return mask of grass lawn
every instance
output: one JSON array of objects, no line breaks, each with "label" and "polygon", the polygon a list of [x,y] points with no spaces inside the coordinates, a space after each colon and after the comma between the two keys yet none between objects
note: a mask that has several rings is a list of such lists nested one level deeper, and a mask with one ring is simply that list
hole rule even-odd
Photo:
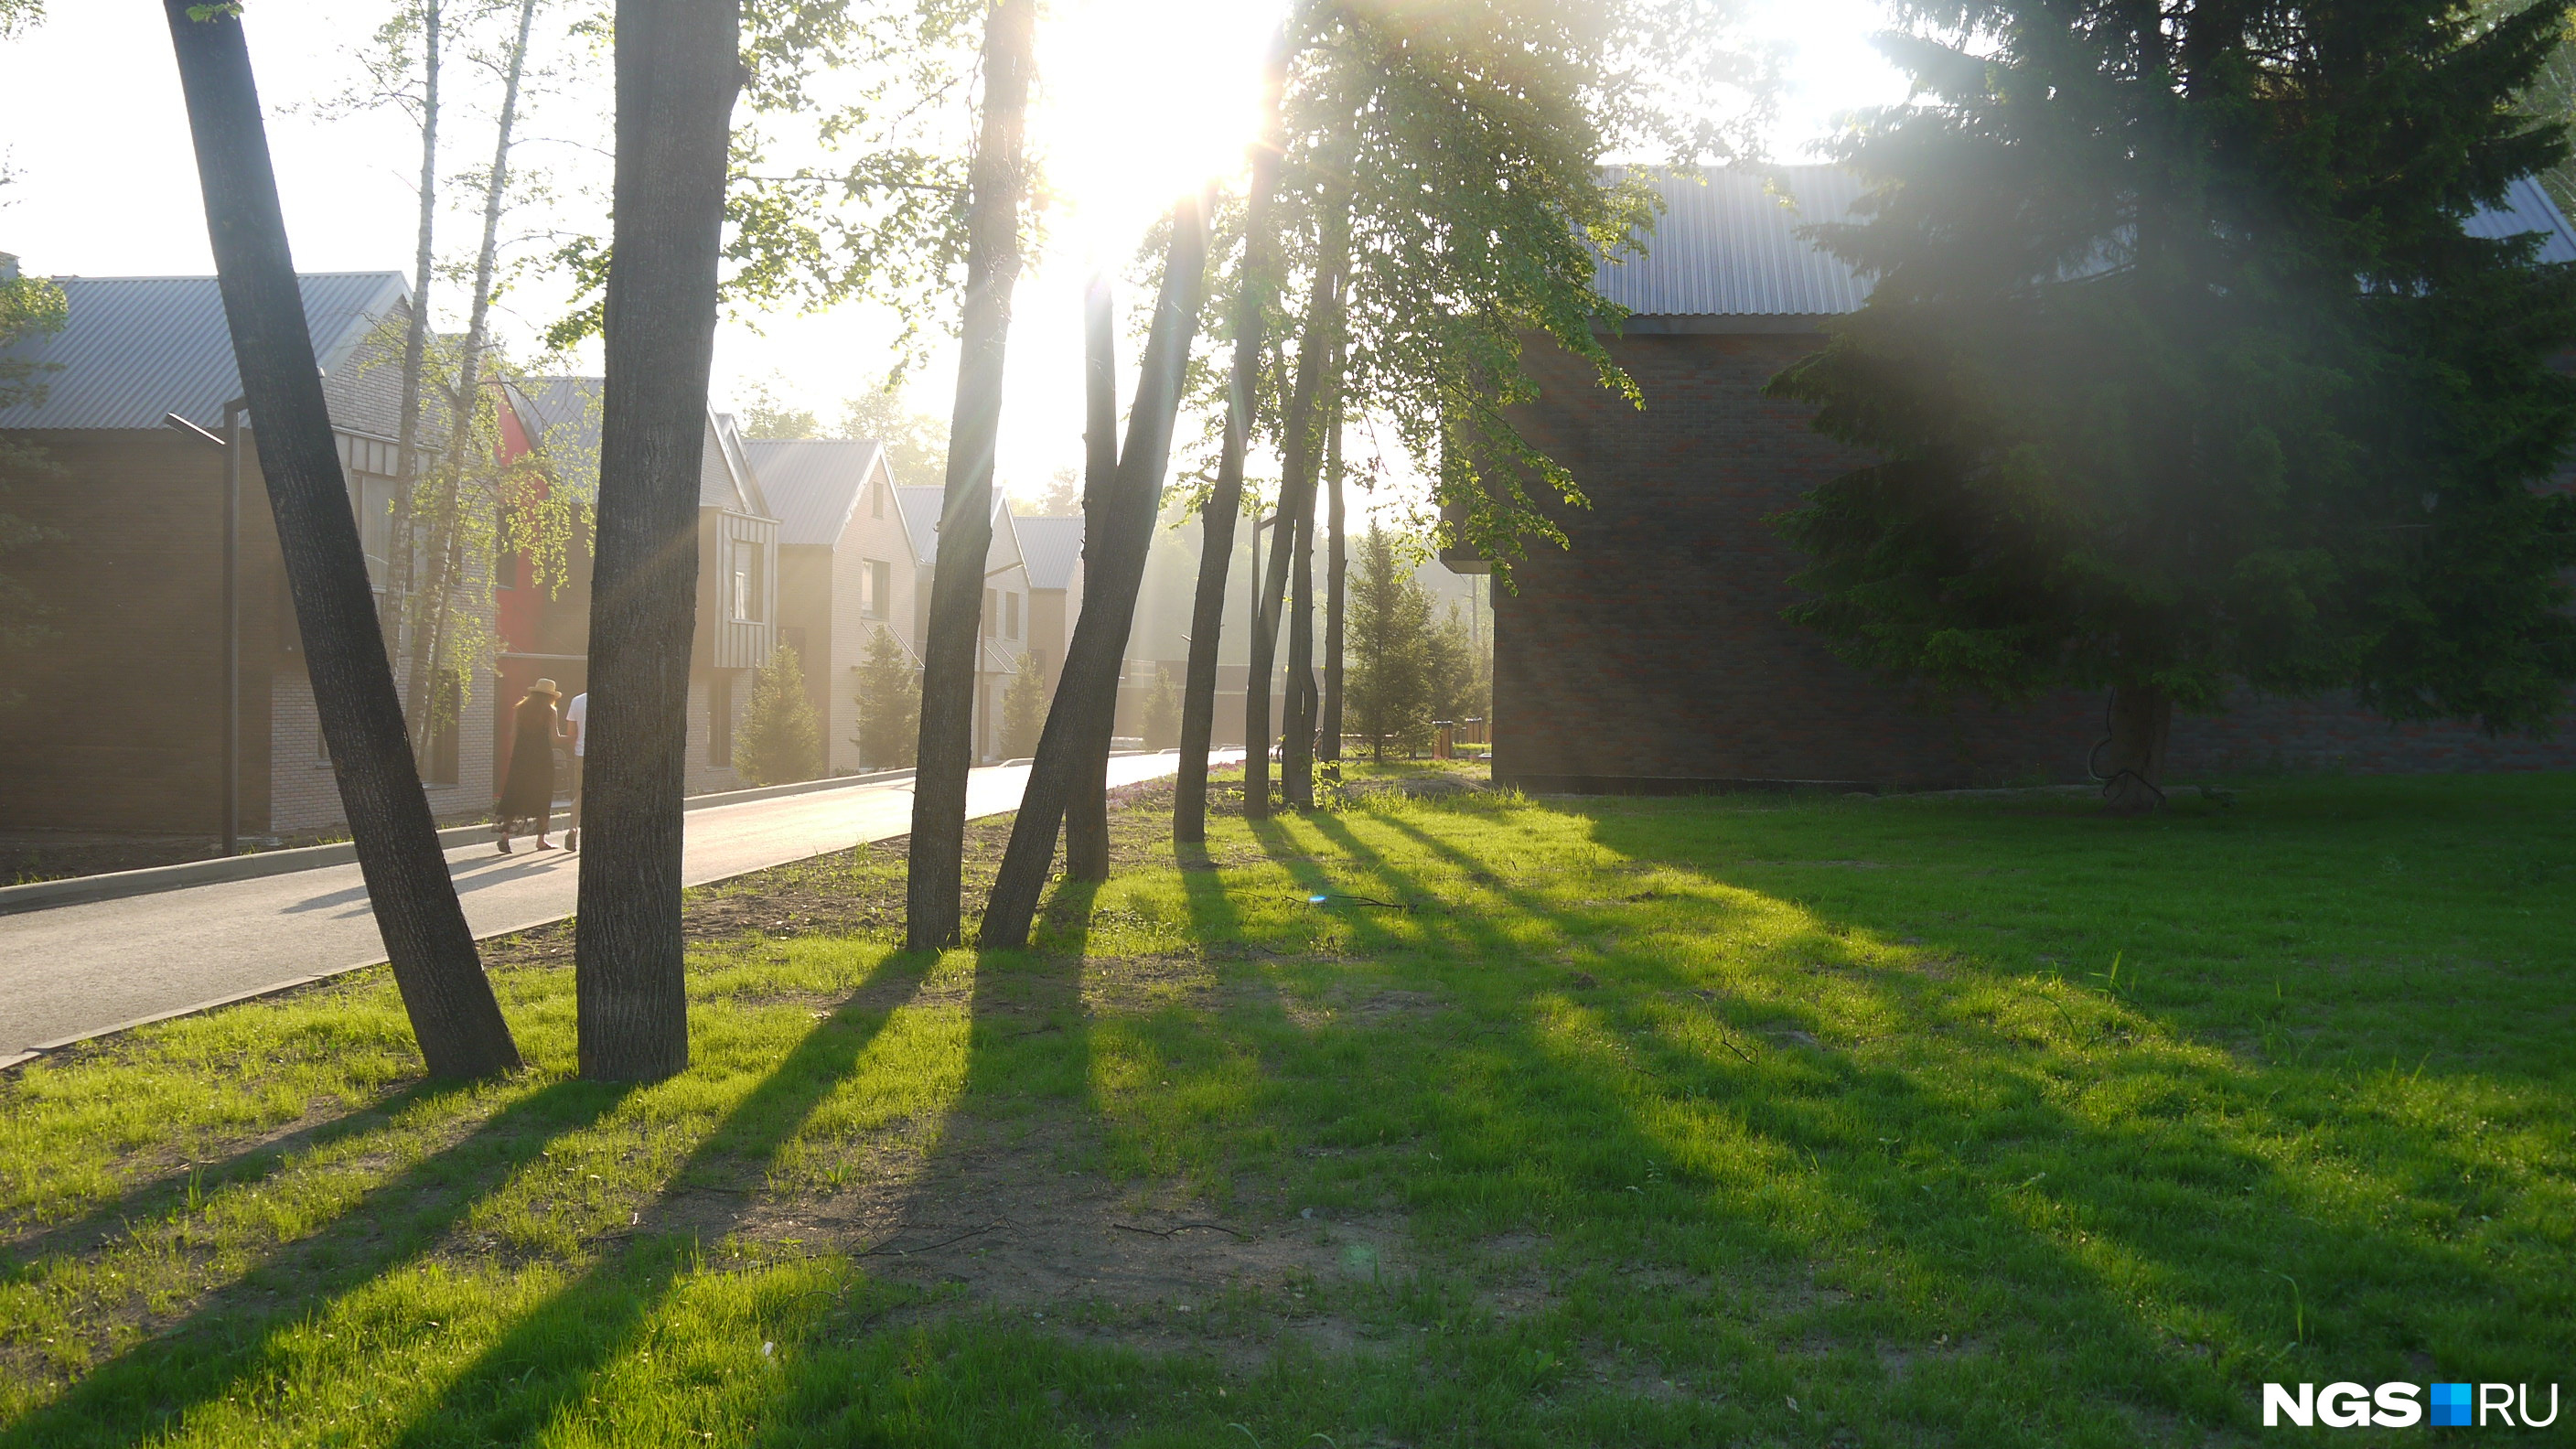
[{"label": "grass lawn", "polygon": [[[901,857],[885,847],[775,871],[694,898],[693,1070],[626,1092],[572,1081],[572,991],[559,931],[496,948],[495,979],[532,1068],[470,1089],[424,1085],[382,972],[134,1032],[0,1079],[0,1445],[556,1445],[2105,1445],[2257,1442],[2263,1381],[2576,1381],[2576,776],[2262,782],[2140,824],[2106,821],[2070,797],[1584,801],[1374,795],[1308,818],[1214,821],[1208,851],[1174,860],[1153,803],[1115,816],[1125,872],[1105,888],[1059,888],[1033,952],[906,956],[893,946]],[[2336,1443],[2443,1439],[2422,1429],[2343,1432]],[[987,872],[1004,824],[972,832]]]}]

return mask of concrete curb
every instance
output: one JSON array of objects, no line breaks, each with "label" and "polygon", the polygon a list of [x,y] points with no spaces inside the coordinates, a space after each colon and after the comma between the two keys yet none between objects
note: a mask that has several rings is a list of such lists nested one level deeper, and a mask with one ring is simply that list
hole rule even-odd
[{"label": "concrete curb", "polygon": [[[0,887],[0,915],[129,897],[207,884],[259,878],[355,862],[354,844],[339,843]],[[684,801],[684,810],[695,811],[806,793],[889,783],[910,778],[912,770],[904,769],[691,797]],[[438,833],[442,850],[492,839],[488,823],[448,828]]]}]

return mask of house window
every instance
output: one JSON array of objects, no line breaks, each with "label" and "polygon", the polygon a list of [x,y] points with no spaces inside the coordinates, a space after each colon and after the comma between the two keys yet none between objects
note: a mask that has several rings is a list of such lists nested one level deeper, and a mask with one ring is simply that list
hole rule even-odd
[{"label": "house window", "polygon": [[1016,640],[1021,637],[1021,596],[1014,592],[1004,594],[1005,637]]},{"label": "house window", "polygon": [[717,675],[709,681],[709,731],[708,764],[715,766],[728,766],[731,762],[731,738],[733,722],[732,680],[727,676]]},{"label": "house window", "polygon": [[864,617],[881,620],[887,618],[891,594],[891,569],[889,561],[864,560],[861,575],[860,607]]},{"label": "house window", "polygon": [[732,601],[732,618],[749,622],[760,617],[758,606],[763,602],[759,547],[754,541],[737,539],[733,542]]},{"label": "house window", "polygon": [[884,518],[885,490],[881,485],[870,485],[870,512],[872,518],[880,519]]},{"label": "house window", "polygon": [[496,588],[513,589],[517,587],[519,572],[519,558],[506,507],[496,507],[494,521],[494,539],[493,580]]},{"label": "house window", "polygon": [[426,769],[427,781],[434,785],[454,785],[458,782],[460,758],[461,701],[458,677],[450,672],[439,677],[434,699],[436,714],[433,720]]},{"label": "house window", "polygon": [[981,634],[988,639],[994,637],[997,623],[997,590],[987,588],[984,592],[981,619]]}]

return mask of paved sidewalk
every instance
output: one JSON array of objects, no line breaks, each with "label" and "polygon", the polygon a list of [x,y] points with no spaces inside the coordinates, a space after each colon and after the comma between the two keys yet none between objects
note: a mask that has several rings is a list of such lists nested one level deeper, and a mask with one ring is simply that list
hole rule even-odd
[{"label": "paved sidewalk", "polygon": [[[320,978],[385,959],[359,870],[353,863],[289,874],[199,886],[124,899],[61,906],[0,918],[0,1068],[71,1041]],[[696,885],[909,832],[912,798],[908,779],[692,811],[686,818],[684,882]],[[575,908],[578,854],[533,851],[523,838],[514,855],[502,856],[488,842],[450,850],[448,858],[469,923],[478,937],[504,934],[566,917]],[[978,817],[1015,809],[1027,777],[1027,766],[977,768],[970,777],[969,814]],[[1113,786],[1171,774],[1178,756],[1167,754],[1112,758],[1108,775]]]}]

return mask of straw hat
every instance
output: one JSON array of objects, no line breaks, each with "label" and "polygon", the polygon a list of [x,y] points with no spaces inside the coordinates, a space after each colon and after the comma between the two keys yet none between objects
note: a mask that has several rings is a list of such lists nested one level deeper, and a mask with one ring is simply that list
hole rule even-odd
[{"label": "straw hat", "polygon": [[542,694],[560,698],[560,692],[555,681],[549,678],[538,678],[529,689],[530,694]]}]

